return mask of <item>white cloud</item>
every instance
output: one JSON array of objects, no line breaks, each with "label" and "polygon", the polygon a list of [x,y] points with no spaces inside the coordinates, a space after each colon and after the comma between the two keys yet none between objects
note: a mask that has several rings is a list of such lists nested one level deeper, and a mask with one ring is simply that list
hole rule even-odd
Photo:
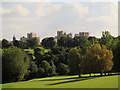
[{"label": "white cloud", "polygon": [[30,14],[29,10],[25,8],[21,5],[15,5],[14,8],[16,12],[22,16],[26,16]]},{"label": "white cloud", "polygon": [[84,6],[80,3],[78,3],[74,2],[76,3],[68,2],[64,4],[71,6],[72,6],[75,11],[77,11],[77,13],[78,13],[80,17],[82,17],[87,14],[88,14],[88,7]]},{"label": "white cloud", "polygon": [[106,6],[102,7],[100,7],[102,8],[98,11],[103,13],[101,14],[97,14],[97,13],[93,16],[87,18],[86,21],[91,22],[95,22],[93,23],[97,22],[101,23],[105,23],[112,26],[116,26],[117,28],[118,20],[117,22],[118,18],[118,8],[116,3],[112,3],[108,4]]},{"label": "white cloud", "polygon": [[50,3],[40,3],[37,7],[37,9],[36,7],[34,11],[37,16],[45,16],[52,12],[57,11],[63,6],[59,5],[53,5]]},{"label": "white cloud", "polygon": [[21,5],[16,5],[11,8],[6,8],[0,7],[0,12],[4,15],[8,15],[15,16],[13,15],[22,16],[26,16],[30,14],[30,11],[26,8],[25,8]]}]

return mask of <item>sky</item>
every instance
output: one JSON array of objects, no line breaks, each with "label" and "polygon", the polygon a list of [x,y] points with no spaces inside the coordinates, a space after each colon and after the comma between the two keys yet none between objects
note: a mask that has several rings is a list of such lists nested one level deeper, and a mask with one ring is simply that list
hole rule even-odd
[{"label": "sky", "polygon": [[9,40],[12,40],[13,35],[16,35],[16,37],[18,40],[23,36],[27,37],[27,33],[32,32],[36,33],[41,39],[41,40],[46,37],[56,36],[57,32],[57,30],[65,30],[67,34],[68,33],[72,33],[75,34],[81,32],[90,32],[91,37],[92,36],[101,37],[102,33],[102,31],[109,31],[113,36],[117,36],[118,34],[118,4],[115,2],[94,2],[94,0],[93,0],[90,2],[65,2],[8,2],[7,1],[5,2],[3,2],[1,6],[0,4],[0,13],[2,16],[2,30],[1,28],[2,34],[2,39],[5,38]]}]

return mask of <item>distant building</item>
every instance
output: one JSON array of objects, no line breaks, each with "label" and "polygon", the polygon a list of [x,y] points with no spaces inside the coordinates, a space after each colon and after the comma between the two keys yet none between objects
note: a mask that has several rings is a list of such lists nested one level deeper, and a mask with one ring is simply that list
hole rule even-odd
[{"label": "distant building", "polygon": [[36,39],[38,40],[38,44],[40,44],[40,37],[37,37],[36,33],[30,32],[31,33],[27,33],[27,39],[37,38]]},{"label": "distant building", "polygon": [[13,43],[16,39],[15,35],[14,34],[13,37]]},{"label": "distant building", "polygon": [[79,36],[84,36],[89,37],[89,32],[79,32]]},{"label": "distant building", "polygon": [[36,34],[31,32],[32,33],[27,33],[27,38],[29,39],[37,37],[36,36]]},{"label": "distant building", "polygon": [[62,37],[62,36],[66,36],[66,32],[63,30],[59,31],[58,29],[57,34],[57,36]]}]

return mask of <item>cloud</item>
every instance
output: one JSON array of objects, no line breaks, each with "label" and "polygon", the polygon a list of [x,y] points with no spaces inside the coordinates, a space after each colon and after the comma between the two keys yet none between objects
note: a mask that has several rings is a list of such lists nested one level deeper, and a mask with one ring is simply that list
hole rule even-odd
[{"label": "cloud", "polygon": [[81,17],[82,17],[87,14],[88,14],[88,10],[89,12],[88,7],[84,6],[80,3],[74,2],[75,3],[69,2],[65,3],[65,4],[73,7],[73,10],[77,11],[78,15]]},{"label": "cloud", "polygon": [[38,16],[45,16],[52,12],[57,11],[63,6],[59,5],[52,5],[52,3],[40,3],[34,10],[35,14]]},{"label": "cloud", "polygon": [[6,8],[0,7],[0,11],[3,15],[8,16],[16,16],[14,15],[21,16],[26,16],[30,14],[30,11],[26,8],[25,8],[21,5],[17,4],[19,5],[15,5],[11,8]]},{"label": "cloud", "polygon": [[94,23],[97,22],[101,23],[105,23],[110,26],[116,26],[117,28],[118,21],[117,23],[118,17],[118,8],[116,3],[109,3],[111,4],[107,4],[106,6],[100,8],[99,11],[100,12],[102,12],[100,14],[96,13],[96,14],[90,17],[86,18],[86,21]]}]

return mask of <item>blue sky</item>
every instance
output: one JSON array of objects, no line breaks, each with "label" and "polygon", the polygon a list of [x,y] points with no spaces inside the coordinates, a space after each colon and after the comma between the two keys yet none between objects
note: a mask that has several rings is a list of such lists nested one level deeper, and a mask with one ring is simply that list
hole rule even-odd
[{"label": "blue sky", "polygon": [[17,38],[18,39],[23,36],[27,36],[25,35],[29,32],[35,32],[41,39],[45,37],[56,36],[57,29],[58,30],[64,30],[68,33],[72,33],[75,34],[81,32],[86,31],[90,32],[90,35],[94,35],[97,37],[101,37],[101,32],[107,30],[113,35],[116,36],[118,35],[118,25],[117,20],[118,20],[117,16],[118,16],[117,8],[117,3],[109,2],[94,2],[94,0],[92,0],[93,2],[49,2],[36,2],[32,3],[28,2],[18,3],[20,2],[15,3],[13,2],[9,3],[7,2],[2,4],[2,6],[0,6],[0,10],[2,15],[2,38],[7,38],[8,40],[12,40],[12,36],[15,34]]}]

